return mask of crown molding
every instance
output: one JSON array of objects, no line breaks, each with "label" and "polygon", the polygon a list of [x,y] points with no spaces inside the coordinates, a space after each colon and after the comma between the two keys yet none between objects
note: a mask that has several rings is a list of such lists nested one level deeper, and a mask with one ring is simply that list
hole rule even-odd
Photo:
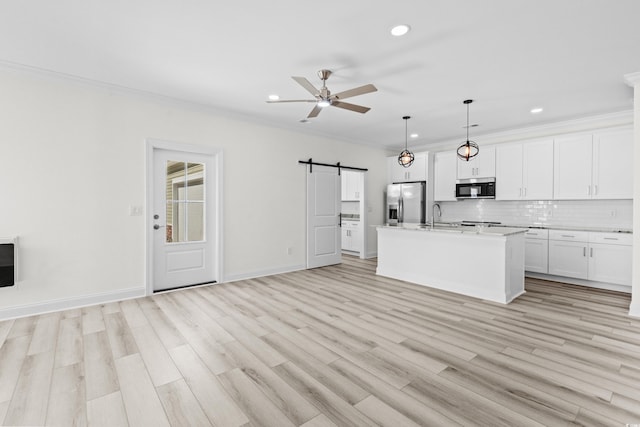
[{"label": "crown molding", "polygon": [[133,97],[143,100],[159,103],[172,107],[176,107],[223,117],[228,119],[241,121],[272,128],[279,129],[313,137],[323,138],[346,143],[364,146],[371,149],[386,150],[382,147],[376,147],[369,145],[367,141],[356,139],[335,137],[318,130],[312,129],[300,130],[299,124],[285,125],[275,123],[253,115],[248,115],[202,103],[192,101],[119,85],[102,81],[85,78],[74,75],[3,60],[0,60],[0,71],[5,71],[29,75],[54,81],[61,81],[104,90],[110,93]]},{"label": "crown molding", "polygon": [[637,84],[640,84],[640,72],[635,72],[633,73],[625,74],[624,77],[625,82],[630,86],[632,86],[632,87]]},{"label": "crown molding", "polygon": [[[629,125],[633,125],[633,110],[620,111],[590,116],[526,127],[478,135],[474,136],[473,140],[477,143],[486,144],[495,144],[562,134],[614,127]],[[446,150],[456,147],[460,144],[460,140],[447,140],[414,147],[416,151],[439,151]]]},{"label": "crown molding", "polygon": [[[253,116],[249,116],[233,111],[223,109],[213,106],[110,83],[81,77],[74,75],[8,61],[0,59],[0,70],[11,71],[59,81],[63,81],[105,90],[111,93],[131,96],[167,105],[216,115],[230,119],[248,122],[260,125],[327,139],[363,146],[381,151],[396,152],[396,145],[388,145],[381,147],[374,147],[361,140],[349,138],[341,138],[328,135],[322,131],[309,129],[302,131],[295,125],[290,126],[278,124]],[[568,120],[478,135],[473,136],[474,141],[485,144],[505,142],[576,131],[624,125],[633,123],[633,110],[627,110],[598,115]],[[456,139],[439,141],[420,145],[416,144],[413,151],[442,151],[459,145],[460,141]],[[625,80],[631,87],[636,83],[640,83],[640,71],[624,75]]]}]

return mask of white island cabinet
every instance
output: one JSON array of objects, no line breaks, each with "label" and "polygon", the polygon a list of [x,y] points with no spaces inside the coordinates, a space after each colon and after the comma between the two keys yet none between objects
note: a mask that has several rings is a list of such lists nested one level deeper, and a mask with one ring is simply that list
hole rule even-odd
[{"label": "white island cabinet", "polygon": [[524,293],[524,249],[526,229],[501,227],[495,227],[478,229],[434,228],[415,226],[378,226],[378,261],[377,274],[426,286],[505,304]]}]

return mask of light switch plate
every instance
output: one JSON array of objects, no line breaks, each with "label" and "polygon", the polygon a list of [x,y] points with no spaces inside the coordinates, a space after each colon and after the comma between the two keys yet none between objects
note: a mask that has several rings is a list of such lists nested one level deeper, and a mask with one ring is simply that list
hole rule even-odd
[{"label": "light switch plate", "polygon": [[129,208],[129,216],[141,216],[143,212],[143,207],[139,205],[130,205]]}]

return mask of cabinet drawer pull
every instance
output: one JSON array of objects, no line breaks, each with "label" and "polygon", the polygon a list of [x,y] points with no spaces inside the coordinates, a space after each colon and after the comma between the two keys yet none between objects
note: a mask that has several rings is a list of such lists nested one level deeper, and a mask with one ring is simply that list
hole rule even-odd
[{"label": "cabinet drawer pull", "polygon": [[575,238],[575,236],[573,235],[563,235],[565,234],[561,235],[561,237],[571,238]]},{"label": "cabinet drawer pull", "polygon": [[620,239],[616,238],[610,237],[605,237],[602,239],[607,240],[616,240],[616,241]]}]

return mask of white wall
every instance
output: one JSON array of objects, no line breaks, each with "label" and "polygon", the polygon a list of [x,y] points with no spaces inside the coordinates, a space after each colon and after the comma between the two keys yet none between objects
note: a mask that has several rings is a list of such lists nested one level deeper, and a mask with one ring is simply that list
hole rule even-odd
[{"label": "white wall", "polygon": [[[145,138],[151,138],[217,147],[224,149],[224,273],[227,280],[301,268],[305,265],[305,167],[296,162],[312,157],[316,161],[368,168],[367,179],[369,217],[372,224],[383,222],[382,196],[386,178],[386,159],[384,151],[237,120],[194,107],[59,78],[36,75],[7,69],[0,71],[0,186],[0,237],[18,235],[20,239],[19,285],[12,288],[0,288],[0,318],[26,313],[39,304],[42,311],[73,301],[84,303],[118,297],[138,295],[143,292],[145,279],[145,216],[129,216],[129,205],[145,205]],[[376,253],[375,229],[370,227],[368,253]],[[287,255],[286,247],[293,247],[292,255]]]}]

